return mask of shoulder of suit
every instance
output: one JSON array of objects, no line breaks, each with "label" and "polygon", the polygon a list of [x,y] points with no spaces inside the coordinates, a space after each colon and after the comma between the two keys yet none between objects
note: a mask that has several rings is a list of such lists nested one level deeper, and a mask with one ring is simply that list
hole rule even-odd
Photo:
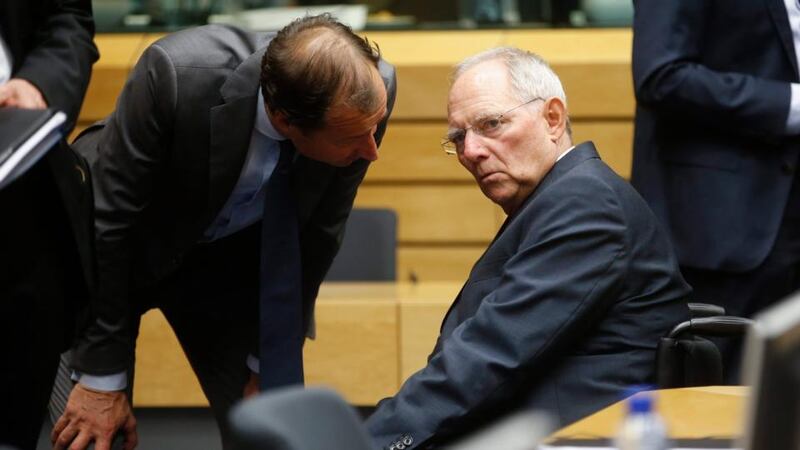
[{"label": "shoulder of suit", "polygon": [[159,47],[169,58],[174,66],[190,66],[199,68],[236,67],[245,59],[254,53],[264,42],[264,35],[256,34],[230,25],[212,24],[179,31],[168,35],[156,41],[153,45]]}]

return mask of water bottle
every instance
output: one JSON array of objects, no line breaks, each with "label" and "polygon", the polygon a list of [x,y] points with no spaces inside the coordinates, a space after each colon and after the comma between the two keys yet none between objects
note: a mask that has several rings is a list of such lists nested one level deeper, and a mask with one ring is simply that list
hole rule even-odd
[{"label": "water bottle", "polygon": [[638,392],[629,398],[627,402],[628,409],[615,441],[616,447],[620,450],[668,450],[668,440],[664,423],[654,408],[654,400],[651,392]]}]

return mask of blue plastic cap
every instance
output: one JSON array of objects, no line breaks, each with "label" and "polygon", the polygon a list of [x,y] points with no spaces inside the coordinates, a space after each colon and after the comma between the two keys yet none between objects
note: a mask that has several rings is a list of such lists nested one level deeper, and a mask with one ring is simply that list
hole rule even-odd
[{"label": "blue plastic cap", "polygon": [[653,386],[649,385],[635,385],[625,389],[625,395],[628,399],[628,409],[629,413],[648,413],[652,411],[654,402],[653,396],[649,393],[643,391],[653,390]]},{"label": "blue plastic cap", "polygon": [[653,401],[652,397],[646,393],[638,393],[631,397],[628,402],[629,408],[629,412],[633,414],[642,413],[648,413],[652,411]]}]

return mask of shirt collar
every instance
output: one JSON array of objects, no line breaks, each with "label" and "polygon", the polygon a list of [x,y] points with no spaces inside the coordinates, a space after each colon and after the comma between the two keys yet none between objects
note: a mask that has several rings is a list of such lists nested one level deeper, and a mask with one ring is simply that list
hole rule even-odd
[{"label": "shirt collar", "polygon": [[560,159],[561,159],[573,149],[576,147],[574,145],[572,146],[559,155],[556,162],[560,161]]},{"label": "shirt collar", "polygon": [[269,116],[266,111],[262,89],[259,87],[256,109],[255,122],[254,127],[257,132],[273,140],[278,141],[286,140],[287,138],[277,131],[273,125]]}]

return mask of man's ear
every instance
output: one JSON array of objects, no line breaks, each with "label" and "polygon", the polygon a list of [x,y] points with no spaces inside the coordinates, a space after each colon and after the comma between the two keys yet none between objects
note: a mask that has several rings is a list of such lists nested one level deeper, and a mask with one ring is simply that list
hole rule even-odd
[{"label": "man's ear", "polygon": [[563,136],[566,131],[568,116],[566,106],[562,99],[555,97],[550,97],[545,103],[542,109],[542,114],[548,126],[550,139],[554,142],[556,142]]},{"label": "man's ear", "polygon": [[281,112],[272,110],[267,106],[266,106],[269,119],[275,129],[282,135],[289,138],[292,132],[295,128],[289,121],[285,114]]}]

